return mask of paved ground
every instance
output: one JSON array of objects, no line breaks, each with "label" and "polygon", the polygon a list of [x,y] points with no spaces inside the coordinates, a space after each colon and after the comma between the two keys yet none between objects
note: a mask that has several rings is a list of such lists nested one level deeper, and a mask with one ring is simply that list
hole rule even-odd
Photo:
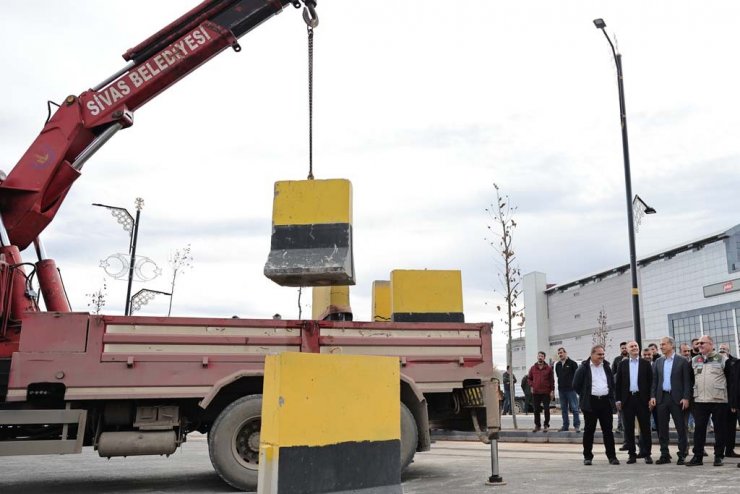
[{"label": "paved ground", "polygon": [[[415,461],[402,477],[405,494],[454,493],[477,494],[494,492],[530,494],[534,492],[609,493],[623,492],[627,489],[648,493],[672,493],[706,490],[709,485],[713,492],[735,492],[740,478],[740,469],[736,468],[736,460],[730,460],[722,467],[705,466],[690,468],[674,465],[647,465],[643,464],[608,466],[601,446],[596,446],[594,466],[583,467],[580,444],[560,444],[502,443],[500,447],[501,474],[508,485],[492,487],[484,484],[491,472],[489,447],[480,443],[438,441],[430,452],[417,454]],[[204,438],[193,435],[181,450],[170,458],[146,457],[107,460],[99,458],[95,452],[88,450],[82,455],[23,457],[6,457],[0,463],[0,492],[4,494],[24,493],[84,494],[101,493],[225,493],[234,492],[219,479],[211,467]]]}]

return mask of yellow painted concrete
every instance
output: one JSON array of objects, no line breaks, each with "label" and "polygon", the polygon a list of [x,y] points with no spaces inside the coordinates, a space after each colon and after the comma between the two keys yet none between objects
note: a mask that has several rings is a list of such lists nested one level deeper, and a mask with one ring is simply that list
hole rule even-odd
[{"label": "yellow painted concrete", "polygon": [[391,300],[390,281],[382,280],[373,281],[372,288],[372,321],[391,321]]},{"label": "yellow painted concrete", "polygon": [[321,287],[313,287],[312,292],[312,319],[317,320],[323,319],[329,311],[330,305],[337,309],[333,312],[351,312],[349,286],[323,286]]},{"label": "yellow painted concrete", "polygon": [[400,380],[398,359],[391,357],[348,355],[328,355],[304,353],[283,353],[266,357],[264,383],[261,434],[261,444],[281,447],[296,446],[319,446],[351,441],[376,441],[400,439]]},{"label": "yellow painted concrete", "polygon": [[391,313],[443,313],[450,312],[463,313],[462,285],[461,274],[460,270],[393,270],[391,274]]},{"label": "yellow painted concrete", "polygon": [[273,226],[343,223],[352,223],[352,190],[351,181],[344,179],[281,181],[275,182],[273,208]]}]

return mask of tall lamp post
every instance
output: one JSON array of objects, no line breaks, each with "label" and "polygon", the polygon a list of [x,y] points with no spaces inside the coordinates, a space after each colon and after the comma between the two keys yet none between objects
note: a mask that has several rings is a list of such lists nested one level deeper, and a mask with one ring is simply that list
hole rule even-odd
[{"label": "tall lamp post", "polygon": [[626,114],[621,55],[617,50],[605,30],[606,24],[602,18],[593,20],[594,25],[603,32],[612,50],[617,70],[617,77],[619,97],[622,140],[625,182],[628,225],[630,259],[631,289],[634,336],[634,340],[641,346],[641,328],[639,304],[639,291],[637,277],[635,238],[634,226],[633,205],[628,139]]},{"label": "tall lamp post", "polygon": [[93,206],[103,207],[109,210],[114,217],[130,235],[130,247],[129,245],[130,258],[127,291],[125,305],[125,316],[131,315],[131,293],[136,257],[136,251],[140,213],[145,201],[141,198],[135,198],[136,216],[134,219],[127,209],[93,202]]}]

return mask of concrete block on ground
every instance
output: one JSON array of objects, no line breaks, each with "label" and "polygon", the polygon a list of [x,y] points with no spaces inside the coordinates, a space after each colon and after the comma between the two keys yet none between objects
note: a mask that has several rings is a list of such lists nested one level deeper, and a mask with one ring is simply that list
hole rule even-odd
[{"label": "concrete block on ground", "polygon": [[263,494],[307,494],[330,493],[400,494],[400,378],[398,360],[391,357],[285,353],[266,357],[261,431],[258,493]]}]

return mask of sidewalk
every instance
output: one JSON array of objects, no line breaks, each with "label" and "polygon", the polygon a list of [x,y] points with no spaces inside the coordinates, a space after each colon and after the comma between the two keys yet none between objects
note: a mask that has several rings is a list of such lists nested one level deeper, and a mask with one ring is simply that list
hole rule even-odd
[{"label": "sidewalk", "polygon": [[[574,432],[572,421],[568,432],[558,432],[562,425],[562,416],[559,410],[551,412],[549,432],[531,432],[534,428],[534,414],[516,414],[518,429],[513,427],[513,417],[509,415],[502,416],[502,429],[499,435],[500,442],[547,443],[564,443],[581,444],[583,434]],[[432,440],[479,441],[478,436],[472,432],[465,432],[438,430],[432,430]],[[670,444],[676,444],[678,438],[671,420],[670,437]],[[615,442],[620,446],[624,440],[624,434],[617,432],[615,425],[614,430]],[[598,425],[593,442],[603,444],[603,437]],[[708,431],[706,445],[714,445],[714,434]],[[657,432],[652,432],[653,445],[658,445]],[[688,436],[689,444],[693,444],[693,433],[689,432]],[[583,418],[581,414],[581,432],[584,426]],[[617,423],[616,413],[613,417],[613,424]],[[740,438],[736,441],[740,446]]]}]

